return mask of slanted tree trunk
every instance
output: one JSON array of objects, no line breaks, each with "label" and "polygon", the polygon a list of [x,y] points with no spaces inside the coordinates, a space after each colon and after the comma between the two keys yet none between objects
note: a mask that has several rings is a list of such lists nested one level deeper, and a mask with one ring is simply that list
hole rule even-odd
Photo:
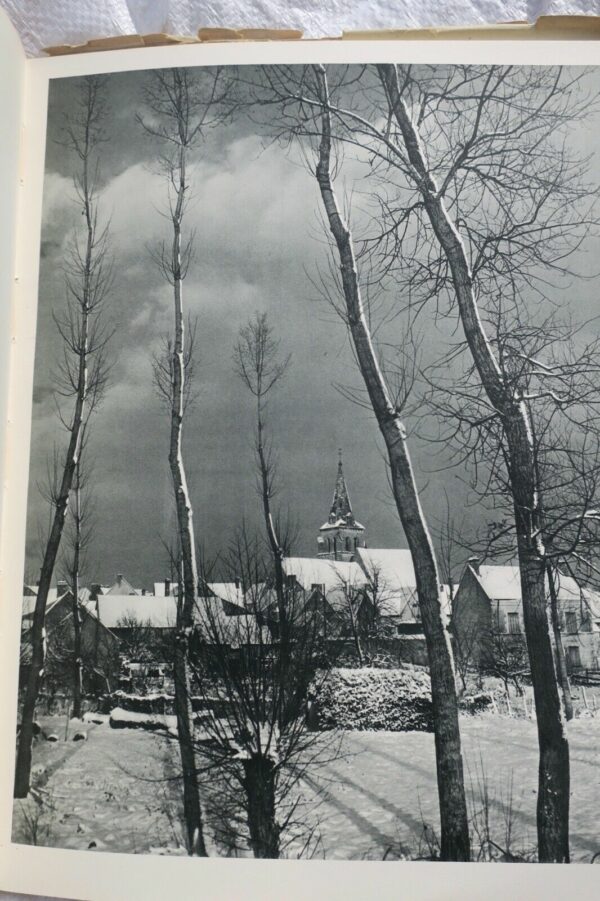
[{"label": "slanted tree trunk", "polygon": [[102,262],[105,251],[105,233],[98,233],[93,180],[89,171],[91,154],[96,144],[98,81],[92,77],[84,82],[82,105],[82,118],[74,123],[70,131],[70,145],[76,152],[81,162],[81,174],[78,181],[78,189],[85,226],[85,244],[73,251],[73,261],[67,279],[67,287],[73,306],[69,306],[65,322],[56,320],[65,348],[65,379],[76,399],[69,428],[69,439],[59,486],[53,499],[55,508],[49,537],[45,548],[31,630],[32,653],[22,712],[16,763],[14,794],[17,799],[26,797],[30,788],[30,780],[34,715],[45,663],[45,635],[44,624],[47,601],[67,515],[70,494],[78,462],[85,417],[101,393],[103,374],[100,369],[90,376],[89,356],[99,348],[90,344],[90,323],[107,289],[107,275],[102,274]]},{"label": "slanted tree trunk", "polygon": [[[44,622],[47,600],[64,526],[69,500],[70,489],[77,461],[81,423],[85,400],[85,387],[78,396],[69,446],[59,493],[57,498],[50,536],[45,550],[35,607],[31,632],[32,656],[23,705],[16,762],[14,794],[15,798],[24,798],[29,794],[32,753],[33,725],[37,700],[44,668],[46,646]],[[86,365],[82,358],[81,372],[85,373]]]},{"label": "slanted tree trunk", "polygon": [[261,755],[256,755],[243,761],[244,775],[243,781],[247,803],[247,819],[250,836],[250,844],[255,858],[277,859],[280,855],[280,828],[276,820],[276,808],[275,769],[273,761]]},{"label": "slanted tree trunk", "polygon": [[319,82],[322,103],[320,148],[316,175],[329,224],[338,250],[347,318],[359,365],[380,430],[386,445],[396,506],[410,549],[416,577],[417,590],[430,667],[441,827],[441,856],[443,860],[469,861],[470,845],[465,795],[455,676],[450,639],[444,624],[441,593],[434,550],[419,498],[407,444],[405,428],[393,403],[377,359],[362,300],[351,234],[340,213],[331,179],[331,128],[327,80],[324,67],[314,68]]},{"label": "slanted tree trunk", "polygon": [[481,321],[470,267],[458,228],[451,219],[428,167],[417,125],[412,119],[400,91],[396,65],[378,65],[378,71],[388,98],[390,109],[400,130],[410,165],[434,234],[448,261],[466,341],[482,383],[492,405],[500,413],[506,438],[508,465],[515,519],[525,628],[535,701],[540,753],[537,816],[539,861],[544,862],[569,862],[568,822],[569,816],[569,749],[563,721],[545,592],[544,553],[539,488],[537,480],[530,416],[525,399],[506,389],[502,373]]}]

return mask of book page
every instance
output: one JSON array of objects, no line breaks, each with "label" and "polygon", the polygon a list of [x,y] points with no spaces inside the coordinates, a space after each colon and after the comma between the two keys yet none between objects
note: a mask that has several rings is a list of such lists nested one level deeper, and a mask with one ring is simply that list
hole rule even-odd
[{"label": "book page", "polygon": [[599,75],[592,43],[454,42],[186,46],[30,61],[27,65],[23,210],[18,239],[20,290],[11,373],[10,469],[2,543],[2,692],[4,718],[0,863],[4,889],[79,898],[163,898],[166,885],[180,897],[417,898],[594,897],[598,854],[596,784],[600,658],[600,597],[596,574],[598,437],[594,429],[599,338],[596,316]]},{"label": "book page", "polygon": [[[12,312],[15,287],[16,223],[22,162],[20,153],[23,117],[22,109],[25,73],[25,56],[18,37],[6,15],[3,11],[0,17],[0,105],[3,117],[3,137],[0,146],[0,176],[4,210],[0,226],[0,294],[2,301],[0,308],[0,332],[2,344],[0,350],[0,445],[4,451],[8,398],[9,362],[12,331]],[[0,496],[0,518],[4,492]],[[2,472],[3,481],[5,472],[3,455]]]}]

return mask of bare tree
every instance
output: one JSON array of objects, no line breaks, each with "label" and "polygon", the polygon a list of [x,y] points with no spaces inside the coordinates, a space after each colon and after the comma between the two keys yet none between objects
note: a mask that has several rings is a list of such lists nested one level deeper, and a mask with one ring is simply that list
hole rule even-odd
[{"label": "bare tree", "polygon": [[157,635],[150,619],[141,620],[136,616],[134,611],[118,618],[116,626],[120,633],[120,644],[123,656],[130,661],[137,662],[160,662],[169,659],[164,652],[163,643]]},{"label": "bare tree", "polygon": [[425,309],[437,317],[457,312],[474,375],[482,389],[486,413],[464,426],[496,434],[490,462],[496,473],[502,470],[511,501],[520,567],[527,643],[531,661],[540,751],[538,803],[538,843],[540,861],[568,861],[569,756],[557,680],[556,661],[545,588],[546,557],[551,554],[545,542],[545,498],[537,474],[532,404],[542,398],[553,399],[558,410],[572,367],[541,364],[529,348],[523,360],[518,351],[503,359],[494,327],[504,321],[506,310],[522,310],[524,296],[542,310],[554,304],[548,281],[566,281],[574,273],[567,260],[596,227],[589,201],[592,191],[584,182],[585,161],[568,152],[568,126],[591,111],[585,72],[554,69],[464,66],[415,68],[383,65],[361,71],[365,83],[357,105],[341,89],[328,105],[340,143],[354,145],[369,162],[375,193],[377,234],[367,244],[371,261],[407,300],[400,305],[414,316]]},{"label": "bare tree", "polygon": [[189,664],[189,643],[192,632],[194,610],[198,594],[198,577],[192,504],[187,483],[182,443],[185,408],[189,393],[186,383],[186,357],[189,365],[189,345],[186,340],[183,287],[193,253],[193,232],[185,242],[182,234],[185,214],[189,204],[191,187],[188,175],[191,154],[215,116],[219,70],[206,70],[200,75],[186,68],[154,71],[145,88],[145,101],[151,115],[148,119],[139,118],[144,131],[164,148],[158,164],[168,188],[168,215],[172,230],[171,247],[162,246],[154,256],[162,274],[173,290],[174,316],[173,337],[166,343],[171,362],[155,360],[154,372],[157,386],[170,402],[170,430],[169,461],[174,491],[182,572],[180,587],[182,597],[178,612],[174,668],[177,723],[183,774],[184,809],[189,853],[207,857],[203,831],[201,807],[196,774]]},{"label": "bare tree", "polygon": [[287,626],[283,564],[286,549],[280,535],[272,505],[273,498],[276,492],[276,457],[266,421],[266,411],[269,394],[284,377],[291,363],[291,355],[281,358],[279,348],[280,342],[275,338],[266,314],[257,313],[240,331],[234,351],[234,363],[237,374],[256,400],[256,423],[255,448],[258,471],[258,491],[261,499],[266,533],[273,561],[280,632],[285,633]]},{"label": "bare tree", "polygon": [[[274,637],[264,623],[264,611],[271,606],[276,582],[272,554],[264,555],[260,540],[242,527],[233,538],[224,567],[229,578],[235,578],[244,588],[244,609],[231,614],[217,597],[200,597],[197,610],[198,646],[193,657],[194,681],[198,697],[204,701],[199,742],[200,772],[205,774],[216,794],[216,838],[233,829],[237,846],[248,845],[256,858],[280,858],[290,841],[306,841],[306,827],[292,790],[332,751],[318,734],[309,732],[306,719],[309,686],[317,693],[327,674],[326,655],[316,616],[306,610],[304,595],[292,585],[284,584],[284,598],[290,629]],[[224,811],[231,806],[236,812],[225,829]],[[203,573],[202,584],[209,584],[208,572]]]},{"label": "bare tree", "polygon": [[397,234],[406,234],[413,213],[429,247],[437,245],[441,254],[426,267],[430,295],[451,286],[473,365],[487,398],[489,419],[498,419],[516,530],[526,634],[536,706],[540,755],[538,802],[538,836],[540,861],[569,861],[569,752],[563,721],[545,583],[546,557],[543,499],[536,464],[531,407],[534,398],[555,393],[565,372],[545,371],[528,354],[529,376],[535,374],[539,387],[530,394],[520,380],[506,379],[507,367],[485,325],[482,301],[486,291],[501,304],[519,303],[522,290],[541,293],[540,286],[549,273],[564,274],[569,253],[579,246],[590,221],[582,207],[581,165],[569,157],[557,132],[584,112],[581,77],[557,70],[461,67],[421,78],[409,67],[377,66],[386,101],[389,130],[377,140],[385,143],[390,172],[401,173],[403,218]]},{"label": "bare tree", "polygon": [[[59,367],[56,390],[60,419],[68,434],[68,445],[60,464],[60,476],[53,499],[53,513],[50,533],[45,546],[31,634],[32,658],[22,711],[15,776],[15,797],[23,798],[29,792],[34,713],[44,666],[44,622],[47,599],[66,521],[71,491],[77,468],[85,424],[100,402],[106,387],[108,372],[105,352],[111,333],[102,317],[112,277],[108,240],[108,224],[102,225],[97,211],[100,186],[98,156],[103,137],[104,106],[101,77],[89,76],[82,80],[76,105],[65,122],[65,146],[73,155],[79,167],[73,181],[82,217],[81,230],[76,229],[65,260],[65,275],[67,298],[65,310],[53,317],[63,343],[63,357]],[[72,407],[65,409],[66,401],[72,401]]]},{"label": "bare tree", "polygon": [[392,397],[374,345],[369,312],[365,309],[351,232],[340,211],[333,185],[332,164],[332,104],[326,71],[322,65],[299,70],[283,67],[266,70],[267,91],[274,102],[279,102],[281,113],[280,133],[287,130],[288,136],[313,137],[318,143],[318,160],[316,174],[327,222],[339,262],[341,305],[333,299],[333,304],[347,324],[356,358],[366,387],[369,405],[375,414],[386,447],[395,502],[410,548],[417,577],[419,602],[429,655],[432,688],[438,784],[442,830],[442,858],[448,860],[469,860],[470,850],[458,716],[456,685],[450,640],[444,621],[441,592],[434,550],[421,505],[409,454],[405,427],[401,419],[401,402],[411,379],[397,380],[401,389],[397,398]]},{"label": "bare tree", "polygon": [[519,697],[523,695],[522,678],[530,675],[530,669],[527,648],[523,635],[517,634],[513,635],[500,631],[494,623],[488,634],[479,637],[483,644],[483,654],[480,665],[488,673],[499,678],[503,683],[506,695],[509,695],[509,685],[511,681]]}]

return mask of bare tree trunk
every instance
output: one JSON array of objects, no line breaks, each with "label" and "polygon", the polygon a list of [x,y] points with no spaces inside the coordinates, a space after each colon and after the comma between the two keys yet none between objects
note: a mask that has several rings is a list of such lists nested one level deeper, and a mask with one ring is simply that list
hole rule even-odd
[{"label": "bare tree trunk", "polygon": [[257,453],[259,462],[263,511],[266,531],[274,566],[276,601],[277,599],[279,636],[283,650],[288,637],[287,616],[286,608],[283,564],[284,552],[278,537],[271,508],[271,483],[272,473],[265,452],[263,437],[264,429],[262,394],[257,395]]},{"label": "bare tree trunk", "polygon": [[81,422],[81,412],[83,408],[83,399],[80,395],[77,400],[75,416],[59,495],[57,499],[50,537],[46,546],[34,612],[31,635],[32,656],[22,711],[16,762],[14,794],[15,798],[24,798],[29,794],[32,753],[33,725],[37,700],[44,668],[46,645],[44,623],[47,600],[64,526],[69,499],[69,493],[77,460]]},{"label": "bare tree trunk", "polygon": [[182,564],[183,596],[178,619],[175,647],[175,701],[183,776],[184,809],[188,836],[188,848],[190,855],[207,856],[204,840],[193,736],[193,716],[190,690],[189,643],[193,628],[193,614],[198,595],[198,582],[192,505],[187,484],[182,451],[182,437],[185,371],[184,356],[185,338],[184,331],[181,226],[186,188],[186,146],[181,144],[177,172],[177,201],[172,212],[173,234],[171,269],[173,280],[175,329],[172,360],[172,394],[169,460],[174,490]]},{"label": "bare tree trunk", "polygon": [[[182,767],[184,814],[188,851],[189,855],[207,856],[203,833],[201,808],[197,780],[197,767],[193,729],[193,714],[188,656],[189,652],[188,637],[178,618],[178,627],[175,639],[174,658],[175,707],[177,719],[179,748]],[[180,586],[180,599],[179,610],[182,615],[185,603],[183,590]]]},{"label": "bare tree trunk", "polygon": [[[66,352],[72,351],[77,360],[75,405],[69,431],[70,435],[60,486],[55,498],[55,510],[50,533],[43,558],[31,632],[32,655],[22,712],[16,763],[14,794],[17,799],[26,797],[30,788],[30,780],[34,715],[45,663],[45,635],[44,624],[47,600],[67,515],[70,493],[79,457],[86,406],[88,400],[90,312],[98,286],[94,284],[94,253],[96,246],[96,217],[92,204],[93,188],[89,182],[88,165],[91,148],[91,137],[88,124],[83,142],[81,190],[82,212],[85,217],[86,239],[85,250],[80,257],[81,295],[77,298],[79,317],[76,333],[70,333],[71,341],[60,331],[66,344]],[[91,99],[87,111],[88,123],[94,111]]]},{"label": "bare tree trunk", "polygon": [[322,99],[322,131],[316,175],[329,224],[339,252],[347,318],[359,365],[388,453],[393,491],[399,516],[410,548],[416,577],[418,597],[430,664],[441,831],[441,856],[443,860],[469,861],[470,845],[465,795],[455,676],[450,639],[444,624],[441,592],[433,546],[420,503],[407,445],[405,428],[393,404],[376,356],[361,297],[351,234],[339,211],[330,173],[331,137],[328,90],[324,66],[316,68]]},{"label": "bare tree trunk", "polygon": [[568,826],[569,806],[569,749],[563,722],[545,593],[544,554],[539,489],[535,475],[535,459],[530,418],[525,400],[506,390],[501,370],[492,350],[480,318],[470,267],[460,235],[448,214],[435,182],[429,171],[417,127],[411,117],[400,92],[396,65],[378,65],[379,76],[386,91],[391,111],[400,129],[410,164],[434,233],[448,260],[466,340],[484,388],[493,406],[501,415],[507,442],[507,451],[517,537],[524,619],[536,708],[540,755],[537,817],[539,861],[544,862],[569,862]]},{"label": "bare tree trunk", "polygon": [[278,859],[280,855],[279,838],[280,830],[276,820],[275,787],[275,771],[273,762],[267,758],[258,755],[243,761],[244,771],[244,786],[247,802],[247,817],[251,847],[255,858]]},{"label": "bare tree trunk", "polygon": [[82,714],[83,672],[82,647],[82,625],[80,601],[80,575],[82,535],[81,526],[81,494],[80,461],[78,461],[75,478],[76,482],[74,493],[74,523],[75,529],[73,551],[73,560],[71,582],[73,630],[74,637],[73,654],[73,717],[80,719]]},{"label": "bare tree trunk", "polygon": [[554,575],[551,563],[548,560],[546,568],[549,589],[551,618],[557,662],[557,666],[562,692],[565,717],[567,721],[572,720],[574,713],[570,685],[560,627],[558,611],[558,600]]}]

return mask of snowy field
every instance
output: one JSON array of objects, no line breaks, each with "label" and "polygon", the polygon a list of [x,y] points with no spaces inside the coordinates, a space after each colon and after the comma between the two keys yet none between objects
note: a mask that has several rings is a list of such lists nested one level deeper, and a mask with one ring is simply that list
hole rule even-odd
[{"label": "snowy field", "polygon": [[[69,723],[69,740],[65,741],[65,717],[43,719],[42,726],[60,736],[58,743],[40,742],[35,745],[34,769],[41,773],[40,790],[43,803],[15,802],[14,841],[77,849],[93,849],[135,853],[174,853],[181,844],[179,792],[176,775],[177,745],[161,735],[140,730],[112,729],[107,725],[84,724],[89,740],[75,743],[70,738],[82,723]],[[300,788],[299,815],[313,834],[314,857],[372,859],[427,856],[438,829],[433,736],[426,733],[354,733],[344,733],[339,757],[311,770]],[[537,768],[536,724],[528,720],[488,715],[461,720],[470,811],[475,846],[478,834],[485,834],[500,848],[525,855],[534,853]],[[600,716],[576,719],[569,726],[572,772],[571,817],[571,848],[573,861],[589,861],[600,848],[597,832],[597,813],[600,806]],[[299,846],[287,849],[290,856],[296,856]]]}]

